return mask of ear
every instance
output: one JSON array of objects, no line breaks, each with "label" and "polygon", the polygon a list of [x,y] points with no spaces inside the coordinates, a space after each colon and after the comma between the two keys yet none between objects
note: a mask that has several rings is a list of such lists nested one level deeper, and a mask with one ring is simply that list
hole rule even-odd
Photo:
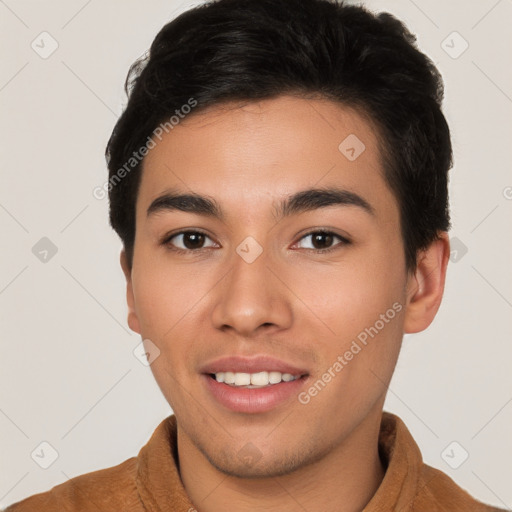
[{"label": "ear", "polygon": [[442,232],[437,240],[431,243],[427,249],[419,252],[415,271],[409,275],[407,286],[407,298],[404,325],[404,333],[410,333],[419,332],[427,328],[433,320],[439,308],[444,291],[446,271],[450,253],[450,244],[447,232]]},{"label": "ear", "polygon": [[124,274],[126,279],[127,287],[126,293],[126,297],[128,308],[128,324],[130,329],[140,334],[141,331],[139,321],[135,309],[135,303],[133,290],[131,273],[131,269],[128,263],[128,259],[125,251],[123,247],[120,256],[120,263]]}]

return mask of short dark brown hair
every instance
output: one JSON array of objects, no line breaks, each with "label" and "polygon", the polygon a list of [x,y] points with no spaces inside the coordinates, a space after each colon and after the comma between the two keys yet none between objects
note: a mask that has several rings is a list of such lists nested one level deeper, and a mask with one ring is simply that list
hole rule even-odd
[{"label": "short dark brown hair", "polygon": [[[255,101],[287,94],[322,97],[356,109],[368,116],[378,128],[386,180],[398,201],[407,268],[415,268],[417,251],[425,248],[449,227],[448,188],[448,171],[453,163],[449,129],[442,112],[443,84],[439,73],[429,58],[416,48],[415,38],[402,23],[388,13],[374,14],[360,6],[350,6],[334,0],[217,0],[189,10],[164,26],[153,41],[148,55],[136,61],[130,68],[125,86],[130,101],[114,128],[106,149],[109,175],[110,223],[122,240],[130,266],[132,262],[135,236],[135,208],[143,161],[132,157],[146,142],[155,129],[192,100],[196,103],[191,116],[206,107],[234,100]],[[133,165],[125,172],[131,158]]]}]

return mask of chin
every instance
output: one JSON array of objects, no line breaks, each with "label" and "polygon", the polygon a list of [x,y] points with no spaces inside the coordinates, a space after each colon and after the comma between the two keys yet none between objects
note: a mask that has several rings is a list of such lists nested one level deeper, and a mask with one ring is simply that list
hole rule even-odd
[{"label": "chin", "polygon": [[255,444],[248,442],[237,452],[228,449],[211,454],[201,450],[212,466],[224,474],[235,478],[254,479],[272,478],[290,474],[322,458],[322,453],[313,451],[313,447],[295,445],[284,452],[282,445],[280,451],[272,446],[268,447],[266,453],[262,453]]}]

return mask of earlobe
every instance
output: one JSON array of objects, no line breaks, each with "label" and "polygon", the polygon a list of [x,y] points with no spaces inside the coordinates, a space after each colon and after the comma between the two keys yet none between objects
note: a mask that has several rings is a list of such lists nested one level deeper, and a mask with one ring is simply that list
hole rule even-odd
[{"label": "earlobe", "polygon": [[126,281],[127,285],[126,292],[126,297],[128,309],[128,317],[127,319],[129,328],[140,335],[140,326],[138,318],[135,309],[135,302],[133,290],[131,270],[132,270],[129,265],[125,250],[123,248],[120,255],[120,262]]},{"label": "earlobe", "polygon": [[427,328],[433,320],[440,306],[444,290],[446,271],[450,253],[448,233],[442,232],[438,239],[431,243],[428,248],[419,253],[416,268],[409,278],[407,290],[407,301],[404,324],[404,333],[410,333],[419,332]]}]

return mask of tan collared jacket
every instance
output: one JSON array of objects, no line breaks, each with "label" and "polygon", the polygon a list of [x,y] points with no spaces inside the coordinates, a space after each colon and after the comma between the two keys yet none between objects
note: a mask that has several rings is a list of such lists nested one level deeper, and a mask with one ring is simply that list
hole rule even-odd
[{"label": "tan collared jacket", "polygon": [[[176,419],[173,414],[161,422],[146,445],[141,449],[138,455],[116,466],[76,477],[44,493],[34,495],[7,508],[6,512],[191,512],[195,509],[182,484],[177,467]],[[384,411],[379,438],[379,452],[386,468],[384,479],[363,512],[489,512],[502,510],[478,502],[442,472],[423,463],[419,449],[405,425],[397,416]]]}]

